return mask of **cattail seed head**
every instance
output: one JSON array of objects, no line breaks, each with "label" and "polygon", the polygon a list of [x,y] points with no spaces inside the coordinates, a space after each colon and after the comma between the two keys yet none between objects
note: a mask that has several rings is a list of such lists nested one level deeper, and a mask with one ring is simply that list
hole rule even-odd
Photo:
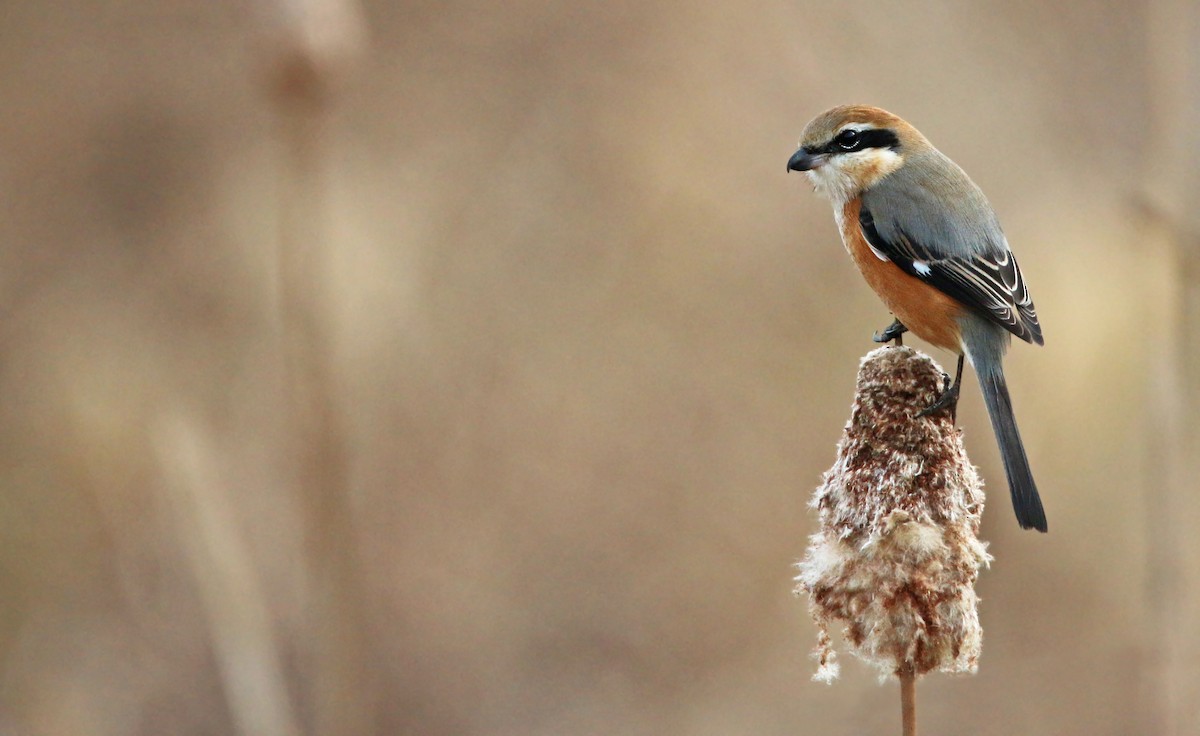
[{"label": "cattail seed head", "polygon": [[837,459],[815,492],[811,505],[819,510],[820,531],[811,538],[805,559],[799,565],[796,594],[807,593],[818,632],[816,680],[831,681],[839,668],[829,632],[831,626],[842,623],[851,652],[878,668],[885,678],[909,667],[919,675],[930,671],[971,672],[976,670],[982,637],[974,585],[979,569],[992,559],[977,537],[984,498],[981,482],[963,447],[961,430],[955,428],[948,409],[921,418],[917,414],[934,402],[942,389],[943,371],[931,358],[909,347],[879,347],[863,358],[858,375],[854,405],[837,450]]}]

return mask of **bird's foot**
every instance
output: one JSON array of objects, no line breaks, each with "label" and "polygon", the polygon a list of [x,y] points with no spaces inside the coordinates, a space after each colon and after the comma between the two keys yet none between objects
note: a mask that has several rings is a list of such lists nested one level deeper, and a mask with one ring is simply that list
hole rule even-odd
[{"label": "bird's foot", "polygon": [[899,346],[903,345],[903,340],[902,335],[909,329],[897,319],[886,328],[880,332],[873,333],[873,341],[877,343],[885,343],[893,341]]},{"label": "bird's foot", "polygon": [[916,416],[921,417],[930,416],[944,409],[949,408],[952,425],[956,422],[956,413],[959,394],[959,383],[956,379],[952,384],[949,374],[942,373],[943,385],[942,391],[932,404],[919,412]]}]

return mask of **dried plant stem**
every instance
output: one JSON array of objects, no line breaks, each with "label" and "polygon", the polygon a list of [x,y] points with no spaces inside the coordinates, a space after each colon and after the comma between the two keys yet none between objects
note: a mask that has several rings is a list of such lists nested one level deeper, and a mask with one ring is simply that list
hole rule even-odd
[{"label": "dried plant stem", "polygon": [[933,360],[909,347],[885,347],[873,351],[861,361],[851,415],[838,445],[836,461],[815,492],[812,506],[819,510],[821,530],[811,538],[805,559],[799,564],[797,593],[807,594],[818,633],[816,680],[831,681],[839,669],[829,629],[842,625],[850,652],[876,667],[884,678],[899,677],[903,735],[916,735],[915,679],[930,672],[975,672],[982,640],[974,585],[980,569],[991,560],[978,534],[984,498],[980,479],[965,452],[960,431],[945,408],[927,417],[921,414],[939,394],[943,373]]},{"label": "dried plant stem", "polygon": [[355,527],[349,492],[349,460],[342,414],[335,399],[337,392],[328,291],[323,213],[325,201],[322,189],[324,156],[322,128],[327,118],[319,111],[296,107],[285,111],[280,122],[287,147],[281,207],[280,292],[284,346],[284,373],[291,415],[287,420],[290,444],[287,460],[303,512],[309,599],[306,603],[310,689],[315,733],[335,733],[357,736],[372,733],[372,696],[367,682],[365,618]]},{"label": "dried plant stem", "polygon": [[901,698],[902,730],[903,736],[916,736],[917,732],[916,719],[916,671],[911,665],[905,665],[899,672]]},{"label": "dried plant stem", "polygon": [[326,212],[328,201],[329,132],[339,86],[365,45],[363,11],[356,0],[258,0],[267,34],[270,97],[277,116],[282,153],[280,171],[278,269],[285,383],[292,415],[286,418],[290,442],[288,465],[297,486],[305,527],[305,559],[308,578],[306,666],[312,717],[311,733],[357,736],[374,733],[375,689],[369,675],[365,603],[354,516],[349,491],[350,462],[343,416],[338,406],[333,330],[329,323],[334,304],[330,293]]},{"label": "dried plant stem", "polygon": [[1194,83],[1200,73],[1200,58],[1194,52],[1200,42],[1200,4],[1187,0],[1154,0],[1146,5],[1147,37],[1155,40],[1147,48],[1148,129],[1151,133],[1145,164],[1141,167],[1149,217],[1139,241],[1147,240],[1161,251],[1146,261],[1164,263],[1156,285],[1161,312],[1146,320],[1145,344],[1155,353],[1147,357],[1150,414],[1146,425],[1151,433],[1143,466],[1151,475],[1143,480],[1147,501],[1147,599],[1152,614],[1149,676],[1141,678],[1147,720],[1141,731],[1174,736],[1200,733],[1200,650],[1194,627],[1180,624],[1194,619],[1200,604],[1200,539],[1195,531],[1200,522],[1195,480],[1200,471],[1200,348],[1195,341],[1177,339],[1200,330],[1200,213],[1193,205],[1192,194],[1200,183],[1200,130],[1194,122],[1200,109],[1200,88]]}]

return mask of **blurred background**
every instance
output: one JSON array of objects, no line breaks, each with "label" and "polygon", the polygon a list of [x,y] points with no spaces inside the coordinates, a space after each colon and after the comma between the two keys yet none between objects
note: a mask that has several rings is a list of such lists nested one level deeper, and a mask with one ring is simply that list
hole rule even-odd
[{"label": "blurred background", "polygon": [[811,682],[814,629],[790,579],[817,521],[805,504],[833,456],[871,333],[891,320],[845,256],[827,204],[784,167],[807,120],[836,103],[869,102],[905,116],[976,179],[997,209],[1042,315],[1046,347],[1013,346],[1007,366],[1017,411],[1051,525],[1047,536],[1017,529],[987,418],[972,381],[958,412],[968,449],[990,487],[983,534],[996,561],[978,580],[985,647],[977,676],[929,676],[918,686],[925,733],[1189,734],[1200,731],[1200,506],[1196,407],[1200,405],[1197,187],[1200,183],[1200,10],[1192,1],[687,4],[671,2],[267,2],[7,0],[0,16],[0,734],[849,734],[898,732],[897,688],[848,656],[833,686]]}]

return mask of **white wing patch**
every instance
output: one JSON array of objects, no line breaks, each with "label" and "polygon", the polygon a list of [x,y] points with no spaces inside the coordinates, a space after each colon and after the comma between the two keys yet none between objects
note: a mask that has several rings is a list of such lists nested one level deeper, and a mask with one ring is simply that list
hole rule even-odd
[{"label": "white wing patch", "polygon": [[922,277],[928,277],[932,272],[930,266],[927,262],[920,260],[914,260],[912,265],[915,271]]}]

